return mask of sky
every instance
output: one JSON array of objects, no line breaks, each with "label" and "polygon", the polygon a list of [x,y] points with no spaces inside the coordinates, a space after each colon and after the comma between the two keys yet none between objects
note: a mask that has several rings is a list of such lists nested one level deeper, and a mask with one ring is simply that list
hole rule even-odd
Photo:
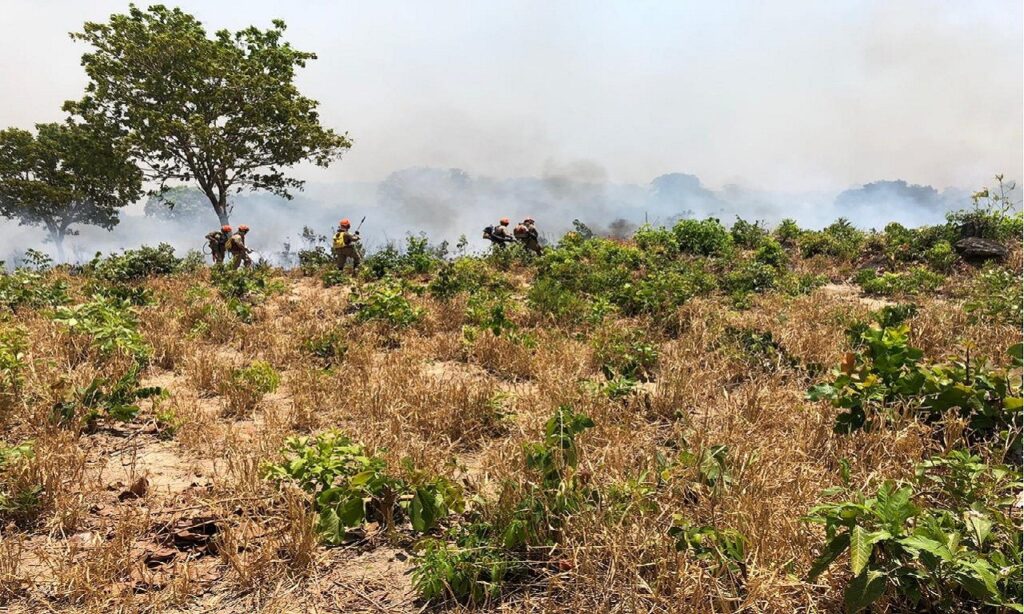
[{"label": "sky", "polygon": [[[324,123],[353,137],[354,148],[331,169],[300,168],[296,174],[312,182],[375,182],[408,167],[460,168],[473,175],[497,178],[567,176],[589,182],[647,183],[666,172],[688,172],[716,190],[735,183],[754,190],[837,191],[880,179],[897,179],[944,188],[981,186],[998,172],[1021,177],[1024,92],[1024,42],[1020,1],[645,2],[641,1],[392,2],[213,0],[177,3],[213,29],[269,25],[272,18],[284,19],[292,45],[319,55],[299,76],[299,89],[320,102]],[[30,127],[35,123],[61,119],[61,101],[79,96],[86,81],[78,61],[86,46],[69,40],[68,32],[127,8],[127,2],[100,0],[0,0],[0,126]]]}]

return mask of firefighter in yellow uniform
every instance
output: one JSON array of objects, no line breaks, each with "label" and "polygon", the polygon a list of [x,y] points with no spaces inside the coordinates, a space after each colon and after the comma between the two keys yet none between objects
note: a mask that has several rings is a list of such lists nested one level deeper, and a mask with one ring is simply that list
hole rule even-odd
[{"label": "firefighter in yellow uniform", "polygon": [[359,232],[350,232],[351,223],[347,217],[340,221],[338,229],[334,236],[332,244],[332,249],[336,265],[339,270],[344,270],[347,261],[350,257],[353,262],[353,273],[356,272],[361,262],[361,258],[357,249],[357,245],[360,240]]},{"label": "firefighter in yellow uniform", "polygon": [[250,268],[254,265],[249,255],[250,251],[245,244],[245,238],[250,228],[246,225],[240,225],[236,233],[232,235],[225,246],[227,250],[233,256],[232,268],[236,269],[244,263],[246,268]]}]

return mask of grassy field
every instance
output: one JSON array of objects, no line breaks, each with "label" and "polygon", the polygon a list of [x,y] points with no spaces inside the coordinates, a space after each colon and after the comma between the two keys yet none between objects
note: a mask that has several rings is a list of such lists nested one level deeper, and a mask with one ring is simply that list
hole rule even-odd
[{"label": "grassy field", "polygon": [[199,266],[194,255],[179,259],[167,248],[144,248],[73,267],[52,267],[38,255],[0,280],[0,603],[12,611],[415,611],[713,612],[831,612],[871,605],[873,611],[1009,611],[1021,601],[1020,428],[1021,254],[1019,217],[974,212],[1011,250],[1007,260],[980,266],[962,262],[951,247],[964,220],[929,228],[864,233],[842,222],[813,233],[788,222],[771,231],[744,222],[684,221],[669,229],[642,228],[622,242],[572,232],[535,259],[516,248],[492,255],[455,257],[412,237],[405,249],[371,255],[357,279],[334,272],[315,248],[301,254],[302,268],[232,272]]}]

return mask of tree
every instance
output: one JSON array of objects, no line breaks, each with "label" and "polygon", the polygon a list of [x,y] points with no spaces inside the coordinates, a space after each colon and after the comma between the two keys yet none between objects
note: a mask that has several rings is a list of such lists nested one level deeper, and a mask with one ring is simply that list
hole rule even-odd
[{"label": "tree", "polygon": [[132,203],[142,195],[142,173],[110,134],[92,125],[69,123],[60,124],[50,123],[36,125],[37,135],[15,127],[0,131],[0,215],[17,220],[23,225],[45,227],[57,250],[59,260],[64,261],[63,241],[66,236],[79,234],[71,226],[77,224],[97,225],[109,230],[119,222],[119,209]]},{"label": "tree", "polygon": [[291,199],[290,189],[302,189],[303,182],[285,175],[283,169],[307,160],[325,168],[352,145],[348,138],[320,125],[316,101],[301,95],[293,83],[296,71],[317,55],[297,50],[282,39],[286,24],[276,19],[267,31],[252,27],[233,33],[222,29],[209,39],[200,21],[185,12],[156,5],[144,11],[131,4],[128,14],[113,14],[108,23],[86,23],[81,32],[71,36],[93,46],[81,59],[90,81],[81,100],[65,102],[65,109],[87,120],[115,126],[132,155],[143,168],[147,179],[157,182],[163,191],[169,182],[197,182],[223,224],[229,223],[229,193],[263,190]]}]

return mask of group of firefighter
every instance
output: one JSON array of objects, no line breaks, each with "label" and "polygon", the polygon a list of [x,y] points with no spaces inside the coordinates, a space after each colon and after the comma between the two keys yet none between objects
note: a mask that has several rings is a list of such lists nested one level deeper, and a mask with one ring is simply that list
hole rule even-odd
[{"label": "group of firefighter", "polygon": [[[234,233],[230,225],[223,225],[219,230],[211,231],[206,237],[214,264],[224,264],[227,254],[232,256],[231,269],[236,269],[243,265],[248,268],[253,265],[250,255],[253,251],[246,246],[245,241],[249,229],[248,225],[240,225]],[[491,242],[498,249],[504,249],[508,243],[518,242],[528,251],[539,255],[543,252],[533,218],[527,218],[510,230],[510,219],[506,217],[500,219],[497,225],[485,227],[483,237]],[[357,270],[361,262],[361,257],[357,248],[360,238],[358,229],[352,232],[350,219],[344,218],[340,222],[332,241],[332,255],[338,270],[343,270],[350,258],[352,261],[353,271]]]}]

